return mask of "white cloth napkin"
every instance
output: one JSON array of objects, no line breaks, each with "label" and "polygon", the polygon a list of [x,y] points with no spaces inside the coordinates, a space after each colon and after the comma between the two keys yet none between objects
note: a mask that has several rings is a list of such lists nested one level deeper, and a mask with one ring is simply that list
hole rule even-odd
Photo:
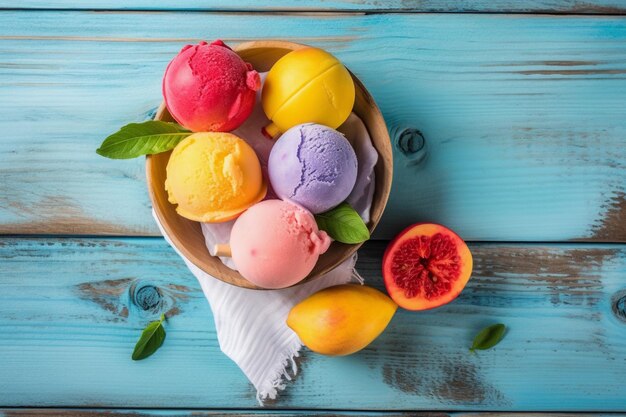
[{"label": "white cloth napkin", "polygon": [[[285,389],[285,384],[297,371],[295,360],[302,345],[298,337],[286,324],[287,315],[293,306],[308,296],[324,288],[355,281],[362,283],[362,279],[355,270],[356,255],[348,259],[326,275],[310,282],[286,289],[260,291],[241,288],[224,283],[201,270],[175,249],[153,211],[154,217],[165,239],[183,259],[190,270],[198,280],[213,312],[218,340],[222,351],[238,365],[257,390],[257,398],[260,403],[267,399],[275,399],[279,390]],[[367,223],[370,219],[369,214],[374,191],[374,169],[378,156],[365,126],[360,118],[353,113],[339,129],[353,145],[358,158],[358,171],[356,185],[347,200]],[[260,97],[258,93],[254,111],[241,127],[232,132],[247,141],[254,149],[258,156],[265,174],[267,170],[267,162],[273,143],[261,134],[261,128],[269,123],[259,103]],[[216,243],[229,243],[230,232],[234,221],[230,222],[201,225],[208,251],[212,251]],[[232,259],[221,257],[222,263],[235,270]],[[271,188],[266,198],[276,198]],[[263,81],[266,74],[260,74]]]}]

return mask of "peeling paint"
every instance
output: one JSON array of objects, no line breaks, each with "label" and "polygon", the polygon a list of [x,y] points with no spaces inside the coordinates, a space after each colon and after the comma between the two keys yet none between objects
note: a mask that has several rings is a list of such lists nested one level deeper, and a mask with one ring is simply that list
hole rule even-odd
[{"label": "peeling paint", "polygon": [[128,318],[128,308],[121,304],[121,296],[127,291],[128,285],[132,282],[132,278],[121,278],[121,279],[90,282],[84,283],[77,285],[80,297],[95,303],[105,310],[120,318]]},{"label": "peeling paint", "polygon": [[607,202],[605,206],[606,210],[603,217],[597,225],[593,229],[593,239],[599,241],[626,241],[626,193],[622,192],[619,192]]},{"label": "peeling paint", "polygon": [[152,286],[158,294],[158,299],[152,300],[152,304],[146,307],[137,303],[137,292],[146,287],[140,280],[133,278],[123,278],[119,279],[81,283],[76,286],[79,293],[80,298],[93,302],[105,310],[111,312],[115,317],[112,321],[128,320],[131,310],[129,302],[133,304],[134,311],[141,310],[154,315],[163,312],[169,318],[182,313],[182,306],[190,297],[189,293],[194,291],[186,286],[175,284],[168,284],[161,287]]},{"label": "peeling paint", "polygon": [[21,213],[21,218],[37,219],[24,222],[0,223],[0,233],[5,234],[87,234],[110,235],[126,235],[134,233],[145,233],[150,231],[142,230],[129,230],[128,226],[105,221],[91,217],[84,212],[81,207],[68,197],[62,196],[44,196],[38,203],[28,204],[17,201],[8,201],[7,205],[14,211]]},{"label": "peeling paint", "polygon": [[533,284],[546,288],[551,299],[552,305],[568,304],[594,306],[603,298],[603,288],[601,272],[603,263],[619,254],[619,250],[607,248],[595,249],[581,249],[569,248],[565,250],[555,250],[550,247],[538,247],[500,246],[495,250],[490,246],[481,246],[472,249],[475,259],[473,276],[479,281],[487,281],[491,278],[498,277],[504,278],[513,275],[521,277]]},{"label": "peeling paint", "polygon": [[448,359],[442,362],[429,363],[429,373],[421,372],[418,360],[414,360],[413,355],[419,355],[419,352],[409,352],[397,362],[384,364],[382,370],[383,382],[405,393],[435,398],[439,402],[450,404],[465,404],[482,405],[497,408],[510,406],[511,402],[496,387],[485,381],[476,365],[460,357],[455,360]]}]

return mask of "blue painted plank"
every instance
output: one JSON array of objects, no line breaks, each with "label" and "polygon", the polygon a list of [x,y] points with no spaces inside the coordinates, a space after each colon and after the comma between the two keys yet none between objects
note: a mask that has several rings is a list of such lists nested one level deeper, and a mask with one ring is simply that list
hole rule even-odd
[{"label": "blue painted plank", "polygon": [[[261,416],[278,417],[295,417],[310,416],[331,417],[352,416],[375,417],[452,417],[448,414],[439,412],[404,413],[388,412],[333,412],[309,410],[305,411],[251,410],[212,410],[208,411],[194,410],[139,410],[83,409],[42,409],[24,408],[0,409],[0,417],[105,417],[151,417],[155,416],[170,417],[209,417],[220,416],[243,417]],[[496,414],[489,417],[501,417]],[[602,417],[595,413],[594,417]]]},{"label": "blue painted plank", "polygon": [[465,13],[469,12],[550,13],[595,14],[626,14],[626,6],[622,0],[526,0],[522,1],[508,0],[423,0],[419,1],[387,0],[383,2],[375,0],[277,0],[267,1],[241,0],[236,2],[221,0],[165,0],[157,2],[146,0],[108,0],[104,1],[92,0],[22,0],[17,4],[9,0],[0,0],[0,8],[49,9],[83,9],[92,10],[105,9],[128,10],[191,10],[214,11],[289,11],[297,12],[324,11],[411,12],[426,12]]},{"label": "blue painted plank", "polygon": [[[560,17],[550,16],[414,14],[326,15],[160,13],[10,12],[0,13],[0,78],[1,110],[0,167],[0,233],[155,235],[144,179],[143,160],[109,162],[94,153],[102,138],[125,123],[148,118],[160,100],[160,77],[168,61],[184,43],[221,37],[232,43],[258,38],[281,38],[318,45],[336,53],[362,80],[381,106],[395,145],[394,187],[386,214],[376,236],[388,239],[408,223],[427,220],[445,223],[470,240],[556,241],[570,239],[626,241],[626,120],[623,113],[626,94],[626,19],[614,17]],[[411,129],[420,130],[427,145],[406,156],[400,145]]]},{"label": "blue painted plank", "polygon": [[[317,416],[324,417],[358,416],[367,417],[518,417],[514,413],[453,413],[431,412],[334,412],[308,410],[304,411],[254,410],[216,410],[206,411],[194,409],[190,410],[152,410],[122,409],[58,409],[14,408],[12,409],[0,409],[0,417],[117,417],[150,417],[154,416],[173,417],[207,417],[218,416],[247,417],[260,416],[283,417]],[[624,417],[626,414],[612,413],[608,414],[594,413],[565,414],[549,413],[526,413],[525,417]]]},{"label": "blue painted plank", "polygon": [[[626,301],[626,244],[472,244],[476,270],[465,291],[455,302],[434,311],[418,313],[399,312],[381,338],[359,354],[342,358],[328,358],[305,352],[300,363],[301,371],[286,393],[269,406],[282,409],[304,408],[381,410],[626,411],[623,377],[626,372]],[[0,247],[0,359],[0,402],[3,406],[225,408],[256,408],[255,392],[240,371],[219,351],[210,310],[196,282],[170,248],[159,238],[96,239],[29,239],[3,238]],[[164,311],[170,314],[166,344],[153,357],[141,362],[131,362],[130,353],[141,328]],[[478,330],[497,321],[510,327],[505,339],[493,350],[471,355],[467,349]],[[359,270],[370,284],[380,286],[380,259],[385,243],[369,242],[361,252]],[[161,303],[147,303],[145,293],[157,294],[161,294]]]}]

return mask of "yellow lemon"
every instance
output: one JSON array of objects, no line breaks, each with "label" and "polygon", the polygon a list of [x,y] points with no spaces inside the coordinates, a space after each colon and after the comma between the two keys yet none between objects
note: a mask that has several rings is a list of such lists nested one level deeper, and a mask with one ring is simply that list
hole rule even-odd
[{"label": "yellow lemon", "polygon": [[324,289],[310,296],[292,308],[287,319],[287,325],[297,333],[303,344],[313,351],[326,355],[348,355],[356,352],[366,347],[382,333],[395,313],[397,306],[390,298],[381,292],[370,287],[352,284],[345,284]]},{"label": "yellow lemon", "polygon": [[355,102],[355,86],[350,74],[337,58],[325,51],[317,48],[308,47],[290,52],[277,61],[269,71],[262,90],[262,106],[266,115],[273,123],[265,127],[265,132],[272,137],[296,125],[304,123],[318,123],[337,129],[349,116]]}]

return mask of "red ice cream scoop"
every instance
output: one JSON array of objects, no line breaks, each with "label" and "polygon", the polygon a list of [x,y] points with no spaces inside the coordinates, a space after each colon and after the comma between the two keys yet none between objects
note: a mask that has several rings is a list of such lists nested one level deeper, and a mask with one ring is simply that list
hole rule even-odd
[{"label": "red ice cream scoop", "polygon": [[219,39],[211,43],[201,42],[197,45],[186,45],[168,66],[163,79],[163,93],[166,105],[170,113],[179,124],[195,132],[206,131],[214,131],[227,132],[239,127],[250,114],[254,106],[256,91],[261,87],[260,76],[249,63],[245,62]]}]

